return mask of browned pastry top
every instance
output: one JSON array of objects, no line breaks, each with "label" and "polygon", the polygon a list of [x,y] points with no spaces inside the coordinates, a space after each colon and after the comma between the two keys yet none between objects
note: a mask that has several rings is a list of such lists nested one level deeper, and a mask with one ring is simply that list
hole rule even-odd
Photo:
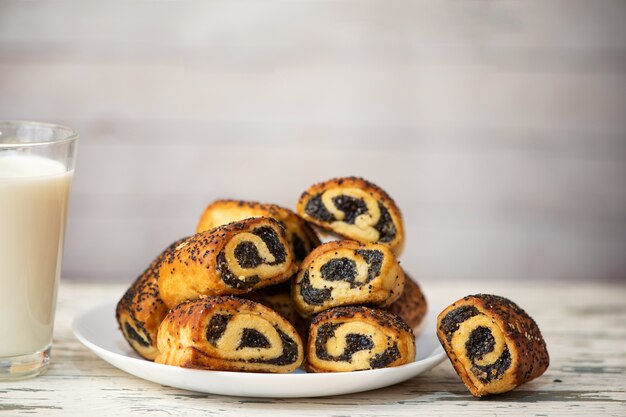
[{"label": "browned pastry top", "polygon": [[397,316],[386,311],[368,308],[363,306],[349,306],[334,308],[321,313],[312,320],[307,343],[307,360],[305,364],[306,369],[312,372],[346,372],[403,365],[414,360],[415,356],[415,341],[412,329]]},{"label": "browned pastry top", "polygon": [[166,255],[186,239],[180,239],[170,245],[156,258],[152,261],[150,265],[136,280],[128,289],[118,303],[116,309],[116,319],[124,336],[134,350],[144,358],[152,360],[157,356],[156,342],[158,326],[169,310],[161,300],[157,282],[158,280],[160,264]]},{"label": "browned pastry top", "polygon": [[303,201],[315,193],[321,191],[338,186],[338,187],[347,186],[356,186],[365,190],[367,190],[377,194],[385,200],[391,202],[393,207],[398,208],[395,202],[387,192],[377,185],[361,177],[355,176],[348,176],[346,177],[339,177],[324,181],[319,182],[313,185],[301,194],[299,201]]},{"label": "browned pastry top", "polygon": [[375,309],[362,306],[344,306],[327,310],[317,315],[312,319],[311,324],[316,325],[325,320],[332,319],[351,319],[357,316],[363,317],[367,317],[384,327],[391,327],[401,329],[412,334],[413,332],[412,328],[398,316],[383,310]]},{"label": "browned pastry top", "polygon": [[468,297],[479,301],[483,310],[498,318],[503,326],[503,330],[515,345],[522,362],[518,368],[517,381],[527,381],[533,379],[541,375],[549,365],[549,355],[545,342],[538,326],[532,317],[516,304],[510,300],[501,296],[485,294],[478,294]]},{"label": "browned pastry top", "polygon": [[428,307],[428,303],[417,282],[410,277],[405,270],[405,284],[404,289],[401,295],[394,303],[389,306],[389,311],[399,316],[414,329],[422,323],[426,315]]},{"label": "browned pastry top", "polygon": [[402,293],[405,280],[404,274],[395,256],[388,246],[374,243],[364,243],[347,240],[330,242],[320,245],[305,258],[296,277],[292,282],[292,294],[296,308],[303,317],[309,317],[326,309],[344,305],[356,305],[363,304],[384,307],[394,302]]},{"label": "browned pastry top", "polygon": [[275,204],[270,204],[251,201],[221,199],[213,202],[206,207],[200,219],[196,229],[197,233],[205,231],[231,222],[253,217],[270,217],[275,219],[283,225],[287,233],[287,238],[290,242],[296,261],[300,262],[312,249],[320,244],[319,238],[313,229],[300,216],[288,209]]},{"label": "browned pastry top", "polygon": [[288,280],[296,268],[291,250],[287,240],[285,230],[278,221],[272,218],[260,217],[230,223],[192,236],[177,246],[174,251],[168,253],[161,264],[158,283],[161,297],[167,306],[172,308],[184,300],[196,298],[201,295],[233,295],[240,294]]},{"label": "browned pastry top", "polygon": [[404,227],[401,213],[394,201],[385,191],[376,185],[360,177],[344,177],[333,179],[315,184],[307,189],[301,196],[296,207],[298,213],[306,220],[324,229],[346,238],[366,242],[378,242],[389,246],[397,253],[401,252],[404,240]]},{"label": "browned pastry top", "polygon": [[477,294],[465,297],[455,302],[439,314],[437,321],[437,335],[461,378],[473,395],[480,396],[508,391],[543,374],[549,365],[549,357],[545,342],[535,321],[515,303],[503,297],[486,294]]},{"label": "browned pastry top", "polygon": [[217,296],[185,301],[171,311],[163,321],[158,334],[159,355],[155,361],[159,363],[190,368],[237,371],[262,372],[290,372],[297,368],[303,360],[303,346],[299,335],[288,321],[267,307],[247,299],[230,296]]}]

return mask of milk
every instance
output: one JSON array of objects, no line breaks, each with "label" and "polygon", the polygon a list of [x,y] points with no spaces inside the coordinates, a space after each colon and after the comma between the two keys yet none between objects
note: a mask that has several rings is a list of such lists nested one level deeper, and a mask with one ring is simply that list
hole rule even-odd
[{"label": "milk", "polygon": [[46,348],[51,342],[57,289],[62,256],[67,206],[73,172],[67,172],[63,164],[53,160],[35,156],[7,155],[0,151],[0,357],[30,354]]}]

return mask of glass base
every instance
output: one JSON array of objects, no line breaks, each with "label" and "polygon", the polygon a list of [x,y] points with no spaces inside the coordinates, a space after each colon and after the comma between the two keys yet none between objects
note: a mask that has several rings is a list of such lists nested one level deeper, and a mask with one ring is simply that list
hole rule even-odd
[{"label": "glass base", "polygon": [[51,345],[46,347],[46,348],[38,352],[32,354],[6,357],[0,357],[0,382],[8,380],[12,380],[29,378],[37,376],[43,373],[47,370],[50,360]]}]

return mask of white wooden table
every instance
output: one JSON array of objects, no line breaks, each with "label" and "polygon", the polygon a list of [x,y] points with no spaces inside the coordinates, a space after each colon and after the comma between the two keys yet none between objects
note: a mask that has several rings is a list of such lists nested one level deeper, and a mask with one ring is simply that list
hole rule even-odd
[{"label": "white wooden table", "polygon": [[125,286],[119,285],[61,283],[51,368],[45,375],[34,379],[11,382],[0,382],[0,414],[12,416],[26,415],[59,416],[163,415],[288,416],[339,416],[496,415],[626,415],[626,285],[586,285],[562,283],[550,284],[470,283],[454,282],[422,285],[434,309],[469,293],[489,292],[509,297],[526,309],[537,321],[546,339],[551,356],[551,365],[544,376],[508,394],[481,399],[472,398],[447,361],[427,373],[401,384],[379,390],[343,396],[306,399],[258,399],[200,394],[162,386],[129,375],[102,361],[78,342],[70,331],[70,323],[77,314],[99,303],[116,299],[123,293]]}]

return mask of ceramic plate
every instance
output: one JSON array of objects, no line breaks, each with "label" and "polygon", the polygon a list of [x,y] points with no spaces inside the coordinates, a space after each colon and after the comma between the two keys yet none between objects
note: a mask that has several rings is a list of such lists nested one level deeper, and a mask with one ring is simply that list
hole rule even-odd
[{"label": "ceramic plate", "polygon": [[101,358],[125,372],[152,382],[177,388],[206,393],[237,396],[260,397],[311,397],[347,394],[380,388],[399,383],[414,377],[432,368],[444,360],[445,354],[435,335],[434,316],[428,316],[421,331],[416,338],[416,360],[412,363],[397,367],[345,373],[307,373],[301,369],[289,374],[274,374],[231,372],[188,369],[154,363],[143,359],[133,351],[122,336],[115,319],[115,310],[116,302],[110,302],[91,309],[78,316],[72,323],[72,330],[81,343]]}]

